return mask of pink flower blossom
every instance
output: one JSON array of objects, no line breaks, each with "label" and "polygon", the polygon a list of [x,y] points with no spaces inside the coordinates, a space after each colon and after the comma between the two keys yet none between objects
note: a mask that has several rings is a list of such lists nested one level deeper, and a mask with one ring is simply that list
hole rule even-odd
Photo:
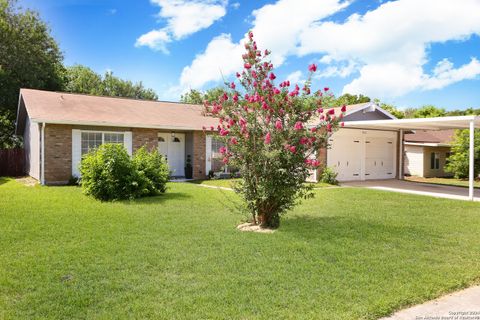
[{"label": "pink flower blossom", "polygon": [[224,129],[225,128],[222,128],[219,133],[221,136],[225,136],[229,134],[229,131]]},{"label": "pink flower blossom", "polygon": [[297,121],[294,126],[294,130],[298,131],[303,129],[303,125],[302,122],[298,121]]},{"label": "pink flower blossom", "polygon": [[269,75],[269,79],[272,80],[276,79],[276,77],[274,73],[270,73]]},{"label": "pink flower blossom", "polygon": [[326,87],[324,89],[325,92],[329,91],[329,89],[330,88]]},{"label": "pink flower blossom", "polygon": [[331,132],[332,131],[332,127],[331,123],[327,123],[326,128],[328,132]]},{"label": "pink flower blossom", "polygon": [[235,93],[233,97],[233,101],[236,102],[238,102],[239,98],[238,99],[238,94]]},{"label": "pink flower blossom", "polygon": [[343,126],[345,125],[343,121],[341,124],[341,127],[345,127]]},{"label": "pink flower blossom", "polygon": [[278,119],[275,123],[275,127],[277,130],[281,130],[283,129],[283,125],[281,121],[279,120]]},{"label": "pink flower blossom", "polygon": [[329,115],[334,115],[335,114],[335,110],[333,109],[329,109],[328,112]]},{"label": "pink flower blossom", "polygon": [[231,82],[230,87],[231,89],[235,89],[236,87],[235,83],[233,82]]},{"label": "pink flower blossom", "polygon": [[262,102],[262,109],[264,110],[268,110],[269,108],[269,106],[264,102]]},{"label": "pink flower blossom", "polygon": [[253,72],[252,70],[251,75],[254,79],[257,79],[257,73],[254,71]]},{"label": "pink flower blossom", "polygon": [[271,135],[269,131],[266,135],[264,140],[265,144],[270,144],[271,142]]},{"label": "pink flower blossom", "polygon": [[346,107],[344,104],[341,108],[341,110],[342,114],[344,112],[346,112]]},{"label": "pink flower blossom", "polygon": [[223,146],[219,148],[219,152],[222,154],[228,153],[227,152],[227,148]]},{"label": "pink flower blossom", "polygon": [[316,127],[312,127],[310,131],[313,133],[314,133],[318,130],[317,129]]},{"label": "pink flower blossom", "polygon": [[239,143],[238,142],[236,138],[234,137],[233,136],[230,140],[231,143],[235,145]]},{"label": "pink flower blossom", "polygon": [[305,137],[301,137],[299,141],[300,144],[303,145],[307,144],[309,141],[309,139]]},{"label": "pink flower blossom", "polygon": [[294,146],[290,146],[289,149],[290,152],[295,153],[296,151],[296,147]]},{"label": "pink flower blossom", "polygon": [[281,93],[281,92],[278,88],[274,88],[273,91],[274,95],[275,93],[276,95]]},{"label": "pink flower blossom", "polygon": [[222,160],[222,161],[224,164],[228,164],[229,160],[229,158],[228,157],[224,157]]},{"label": "pink flower blossom", "polygon": [[241,77],[240,73],[236,72],[236,77],[239,78]]},{"label": "pink flower blossom", "polygon": [[245,63],[244,66],[245,69],[250,69],[251,67],[250,63]]},{"label": "pink flower blossom", "polygon": [[317,69],[317,65],[315,64],[311,64],[310,66],[309,64],[308,70],[311,72],[316,72]]},{"label": "pink flower blossom", "polygon": [[321,163],[317,160],[316,159],[312,160],[310,164],[314,167],[318,167],[320,164]]},{"label": "pink flower blossom", "polygon": [[317,108],[317,112],[321,114],[321,112],[322,114],[324,110],[322,109],[324,108],[319,108],[318,110]]}]

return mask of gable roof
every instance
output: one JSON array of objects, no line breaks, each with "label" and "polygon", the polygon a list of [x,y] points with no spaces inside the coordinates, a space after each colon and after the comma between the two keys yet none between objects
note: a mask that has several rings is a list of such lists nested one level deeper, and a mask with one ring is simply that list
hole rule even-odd
[{"label": "gable roof", "polygon": [[202,126],[218,125],[218,120],[212,117],[203,116],[202,106],[197,105],[169,102],[140,100],[112,97],[97,96],[27,89],[21,89],[20,93],[19,112],[17,116],[17,124],[20,124],[22,114],[20,108],[24,108],[31,120],[35,122],[104,126],[151,128],[187,130],[202,130]]},{"label": "gable roof", "polygon": [[[167,129],[172,130],[202,130],[203,126],[209,127],[218,125],[218,119],[203,115],[203,106],[172,102],[140,100],[127,98],[98,96],[29,89],[21,89],[18,109],[16,133],[22,134],[27,113],[31,121],[41,123],[84,125]],[[372,102],[346,106],[345,117],[360,111],[366,112],[379,111],[389,118],[396,119],[396,118]],[[341,114],[341,107],[334,108],[337,117]]]},{"label": "gable roof", "polygon": [[417,130],[413,133],[409,133],[404,135],[405,142],[422,144],[433,144],[450,145],[452,141],[454,135],[455,129],[450,129],[448,130],[440,130],[436,131],[428,130]]}]

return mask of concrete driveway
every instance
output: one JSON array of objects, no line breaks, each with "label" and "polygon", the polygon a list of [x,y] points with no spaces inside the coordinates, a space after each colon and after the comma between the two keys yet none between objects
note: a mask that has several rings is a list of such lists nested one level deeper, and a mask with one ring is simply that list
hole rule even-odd
[{"label": "concrete driveway", "polygon": [[[388,180],[353,181],[340,183],[342,186],[359,187],[363,187],[373,189],[396,192],[421,195],[460,200],[468,200],[468,188],[462,187],[451,186],[431,184],[414,182],[402,180],[391,179]],[[480,190],[475,188],[475,201],[480,201]]]}]

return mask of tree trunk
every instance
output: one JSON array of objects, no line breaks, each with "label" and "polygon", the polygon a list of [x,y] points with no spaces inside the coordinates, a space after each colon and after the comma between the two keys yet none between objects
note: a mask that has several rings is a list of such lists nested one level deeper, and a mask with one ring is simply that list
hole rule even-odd
[{"label": "tree trunk", "polygon": [[258,223],[259,223],[261,227],[266,228],[273,229],[277,229],[280,225],[280,216],[276,213],[264,213],[258,215]]}]

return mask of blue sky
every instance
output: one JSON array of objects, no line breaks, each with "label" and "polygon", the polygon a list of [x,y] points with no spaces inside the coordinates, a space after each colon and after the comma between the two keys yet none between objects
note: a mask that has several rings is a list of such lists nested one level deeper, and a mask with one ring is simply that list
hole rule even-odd
[{"label": "blue sky", "polygon": [[268,1],[202,0],[189,1],[179,0],[20,0],[21,6],[38,10],[42,18],[47,21],[65,56],[65,64],[84,64],[101,73],[111,69],[117,76],[135,81],[143,81],[145,85],[156,90],[162,100],[178,100],[181,93],[190,88],[207,89],[221,83],[221,77],[232,78],[234,72],[241,68],[241,43],[249,29],[253,29],[260,48],[270,48],[278,79],[289,79],[301,82],[305,80],[307,65],[315,62],[320,66],[312,84],[317,87],[329,87],[338,95],[344,92],[361,93],[401,107],[417,107],[428,103],[449,109],[480,106],[480,0],[400,0],[396,1],[362,0],[290,0]]}]

